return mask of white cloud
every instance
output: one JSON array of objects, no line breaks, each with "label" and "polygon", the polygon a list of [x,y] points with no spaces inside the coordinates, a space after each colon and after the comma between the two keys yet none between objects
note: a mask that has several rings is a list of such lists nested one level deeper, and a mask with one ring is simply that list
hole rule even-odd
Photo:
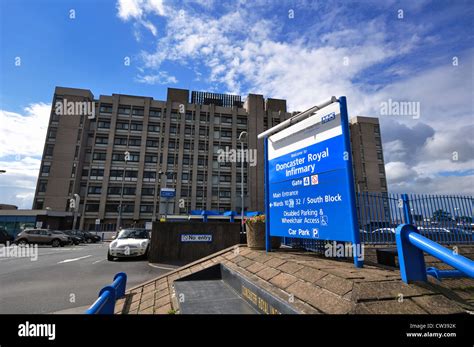
[{"label": "white cloud", "polygon": [[51,110],[51,105],[43,103],[34,103],[25,108],[23,114],[12,112],[5,110],[0,110],[0,150],[0,169],[6,170],[6,173],[0,175],[0,203],[9,203],[14,204],[22,208],[31,208],[43,151],[47,128]]},{"label": "white cloud", "polygon": [[4,110],[0,110],[0,134],[3,134],[0,138],[0,158],[7,156],[41,156],[43,151],[47,128],[51,110],[51,104],[37,103],[30,105],[24,109],[24,114],[15,113]]},{"label": "white cloud", "polygon": [[[138,23],[143,26],[151,32],[153,36],[157,36],[158,31],[155,25],[150,21],[146,19],[148,15],[152,14],[160,16],[165,16],[165,8],[162,0],[118,0],[117,4],[118,16],[121,20],[128,21],[134,19]],[[141,36],[138,28],[135,28],[135,36],[138,42]]]},{"label": "white cloud", "polygon": [[175,84],[179,82],[175,76],[170,76],[167,72],[161,71],[156,74],[150,75],[138,75],[136,79],[138,83],[143,83],[152,85],[159,84]]}]

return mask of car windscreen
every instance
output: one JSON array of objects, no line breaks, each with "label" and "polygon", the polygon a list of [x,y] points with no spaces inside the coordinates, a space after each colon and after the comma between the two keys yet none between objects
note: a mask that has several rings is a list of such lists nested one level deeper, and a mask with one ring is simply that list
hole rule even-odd
[{"label": "car windscreen", "polygon": [[144,230],[136,230],[124,229],[126,230],[122,230],[119,234],[118,239],[125,239],[129,238],[142,239],[147,239],[148,237],[148,232]]}]

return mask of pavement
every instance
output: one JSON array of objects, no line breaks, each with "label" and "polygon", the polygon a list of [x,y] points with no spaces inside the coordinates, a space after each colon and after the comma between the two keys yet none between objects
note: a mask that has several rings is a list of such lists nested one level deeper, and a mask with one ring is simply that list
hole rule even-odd
[{"label": "pavement", "polygon": [[30,257],[20,257],[0,255],[0,314],[32,314],[55,313],[83,313],[97,298],[99,290],[106,285],[112,283],[114,275],[119,272],[124,272],[128,275],[127,289],[162,275],[174,269],[173,265],[157,264],[149,264],[147,260],[139,259],[128,259],[111,262],[107,260],[108,242],[94,244],[88,244],[55,248],[48,246],[38,246],[38,255],[36,260]]},{"label": "pavement", "polygon": [[[427,283],[406,284],[402,282],[398,269],[382,267],[368,262],[361,268],[355,268],[351,261],[326,258],[314,253],[300,250],[282,248],[273,252],[248,249],[245,245],[237,245],[198,260],[128,290],[124,298],[118,300],[114,310],[118,314],[160,314],[181,313],[180,303],[190,302],[205,293],[197,287],[188,294],[179,291],[175,284],[175,280],[190,281],[196,280],[196,274],[203,271],[209,273],[210,269],[219,264],[237,273],[247,281],[242,283],[238,291],[239,295],[256,308],[265,313],[271,314],[280,312],[272,302],[279,300],[292,308],[296,312],[308,314],[452,314],[474,312],[474,279],[466,278],[443,279],[442,283],[430,277]],[[428,266],[436,266],[442,268],[438,260],[428,256],[424,258]],[[473,259],[474,248],[461,248],[461,254]],[[269,295],[277,299],[272,301],[268,300]]]}]

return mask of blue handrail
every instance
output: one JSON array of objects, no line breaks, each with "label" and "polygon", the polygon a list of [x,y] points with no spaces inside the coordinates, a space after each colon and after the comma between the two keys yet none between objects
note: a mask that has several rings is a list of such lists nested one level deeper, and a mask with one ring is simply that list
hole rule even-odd
[{"label": "blue handrail", "polygon": [[[460,255],[419,234],[418,229],[414,226],[410,224],[401,224],[396,229],[396,239],[401,275],[403,282],[410,283],[416,281],[427,281],[427,274],[435,276],[439,279],[445,277],[460,277],[461,275],[474,278],[474,261]],[[437,258],[447,264],[455,268],[456,270],[440,270],[431,268],[427,271],[424,258],[423,251]]]},{"label": "blue handrail", "polygon": [[126,284],[127,280],[127,276],[124,272],[120,272],[114,276],[114,280],[112,284],[106,286],[100,290],[98,298],[89,308],[84,314],[114,314],[115,304],[116,300],[122,298],[125,294]]}]

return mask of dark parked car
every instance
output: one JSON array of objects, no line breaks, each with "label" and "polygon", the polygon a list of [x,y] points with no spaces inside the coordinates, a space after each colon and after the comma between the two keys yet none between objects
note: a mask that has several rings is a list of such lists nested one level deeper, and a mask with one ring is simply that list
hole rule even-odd
[{"label": "dark parked car", "polygon": [[6,244],[7,242],[12,243],[13,243],[14,239],[14,237],[7,232],[4,228],[0,228],[0,244]]},{"label": "dark parked car", "polygon": [[77,230],[65,230],[63,232],[72,238],[74,243],[77,244],[86,242],[84,236],[82,232]]},{"label": "dark parked car", "polygon": [[85,232],[85,231],[83,232],[86,242],[89,243],[94,243],[99,242],[103,239],[101,237],[97,235],[90,232]]},{"label": "dark parked car", "polygon": [[85,242],[83,235],[75,231],[71,230],[62,231],[71,238],[72,242],[74,245],[78,245]]}]

